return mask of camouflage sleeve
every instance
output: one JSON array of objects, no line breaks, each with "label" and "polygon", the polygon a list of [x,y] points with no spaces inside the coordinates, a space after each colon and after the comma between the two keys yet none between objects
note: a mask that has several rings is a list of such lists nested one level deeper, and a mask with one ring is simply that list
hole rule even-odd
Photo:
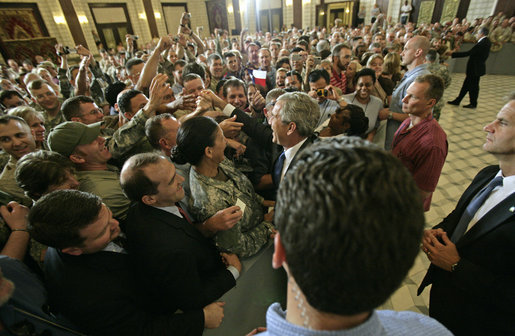
[{"label": "camouflage sleeve", "polygon": [[[214,239],[217,245],[220,249],[234,253],[242,257],[249,257],[256,253],[268,242],[270,231],[266,223],[262,221],[262,214],[261,203],[257,204],[257,207],[249,202],[244,212],[242,219],[232,228],[228,230],[219,232],[215,235]],[[197,173],[192,170],[190,173],[190,185],[192,197],[191,196],[189,210],[192,215],[200,221],[203,221],[212,216],[220,210],[236,204],[236,192],[231,188],[222,189],[211,185],[201,177],[197,178]]]},{"label": "camouflage sleeve", "polygon": [[452,78],[451,80],[451,77],[449,71],[447,67],[446,66],[442,76],[444,80],[444,87],[447,88],[450,86]]},{"label": "camouflage sleeve", "polygon": [[96,66],[91,66],[90,64],[90,69],[92,73],[94,78],[96,79],[97,78],[103,79],[104,75],[104,74],[101,69],[98,63],[98,62],[94,65]]},{"label": "camouflage sleeve", "polygon": [[241,232],[241,223],[237,223],[234,227],[228,230],[219,232],[216,234],[215,239],[216,244],[223,249],[236,254],[240,257],[249,257],[255,254],[269,241],[270,230],[264,221],[250,230],[245,232]]},{"label": "camouflage sleeve", "polygon": [[148,118],[143,112],[143,110],[139,110],[129,122],[121,127],[114,133],[112,137],[107,139],[107,146],[114,159],[118,159],[122,157],[132,149],[136,143],[145,137],[145,123]]},{"label": "camouflage sleeve", "polygon": [[68,76],[67,78],[67,73],[66,69],[60,68],[58,70],[58,75],[59,85],[60,91],[64,98],[69,99],[67,98],[73,97],[74,88],[73,87],[70,82]]},{"label": "camouflage sleeve", "polygon": [[91,84],[90,89],[91,97],[94,99],[97,106],[101,107],[109,104],[105,99],[104,90],[103,92],[102,86],[97,79],[94,79]]},{"label": "camouflage sleeve", "polygon": [[31,238],[30,241],[30,246],[29,253],[32,258],[36,261],[39,266],[43,269],[44,258],[48,247],[47,246],[42,244]]}]

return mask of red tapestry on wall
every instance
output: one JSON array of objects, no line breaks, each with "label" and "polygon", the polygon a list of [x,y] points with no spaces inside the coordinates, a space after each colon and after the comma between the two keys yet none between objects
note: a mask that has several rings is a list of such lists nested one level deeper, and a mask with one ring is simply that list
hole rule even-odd
[{"label": "red tapestry on wall", "polygon": [[217,1],[212,1],[206,2],[206,5],[208,14],[210,31],[213,33],[215,28],[223,29],[228,30],[227,7],[226,9],[225,1],[215,0]]},{"label": "red tapestry on wall", "polygon": [[46,59],[51,58],[53,62],[57,62],[55,47],[57,40],[52,37],[42,37],[44,38],[28,39],[24,40],[8,41],[3,41],[3,49],[4,59],[13,58],[20,64],[25,59],[29,59],[34,60],[35,56],[39,55]]},{"label": "red tapestry on wall", "polygon": [[12,9],[2,8],[0,11],[0,39],[4,41],[14,40],[29,39],[43,37],[45,36],[37,20],[33,9],[22,9],[24,8]]}]

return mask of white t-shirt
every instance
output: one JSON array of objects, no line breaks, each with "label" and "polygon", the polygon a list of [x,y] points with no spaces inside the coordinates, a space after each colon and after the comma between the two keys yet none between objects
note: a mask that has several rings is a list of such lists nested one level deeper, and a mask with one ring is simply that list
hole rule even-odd
[{"label": "white t-shirt", "polygon": [[342,96],[347,103],[350,104],[356,105],[362,108],[364,112],[366,117],[368,117],[369,121],[369,126],[366,133],[369,133],[379,126],[379,122],[378,115],[379,111],[383,108],[383,104],[381,100],[374,96],[370,96],[370,100],[368,104],[362,104],[355,98],[356,92]]},{"label": "white t-shirt", "polygon": [[409,14],[412,10],[412,6],[409,4],[407,5],[403,5],[401,8],[401,16],[408,16]]}]

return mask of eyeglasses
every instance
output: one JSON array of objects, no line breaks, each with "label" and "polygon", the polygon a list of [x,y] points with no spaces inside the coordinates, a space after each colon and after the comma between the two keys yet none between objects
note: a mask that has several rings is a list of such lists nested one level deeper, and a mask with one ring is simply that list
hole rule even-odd
[{"label": "eyeglasses", "polygon": [[102,110],[99,108],[95,109],[94,109],[88,112],[81,115],[81,116],[92,115],[102,114],[103,116],[103,110]]}]

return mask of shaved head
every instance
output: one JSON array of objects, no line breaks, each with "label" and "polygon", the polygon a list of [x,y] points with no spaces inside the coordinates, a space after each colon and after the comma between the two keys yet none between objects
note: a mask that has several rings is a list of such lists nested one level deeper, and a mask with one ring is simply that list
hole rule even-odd
[{"label": "shaved head", "polygon": [[430,42],[428,38],[424,36],[416,35],[418,36],[415,36],[410,40],[413,45],[414,49],[421,49],[422,53],[421,57],[425,57],[426,53],[427,54],[431,47]]}]

